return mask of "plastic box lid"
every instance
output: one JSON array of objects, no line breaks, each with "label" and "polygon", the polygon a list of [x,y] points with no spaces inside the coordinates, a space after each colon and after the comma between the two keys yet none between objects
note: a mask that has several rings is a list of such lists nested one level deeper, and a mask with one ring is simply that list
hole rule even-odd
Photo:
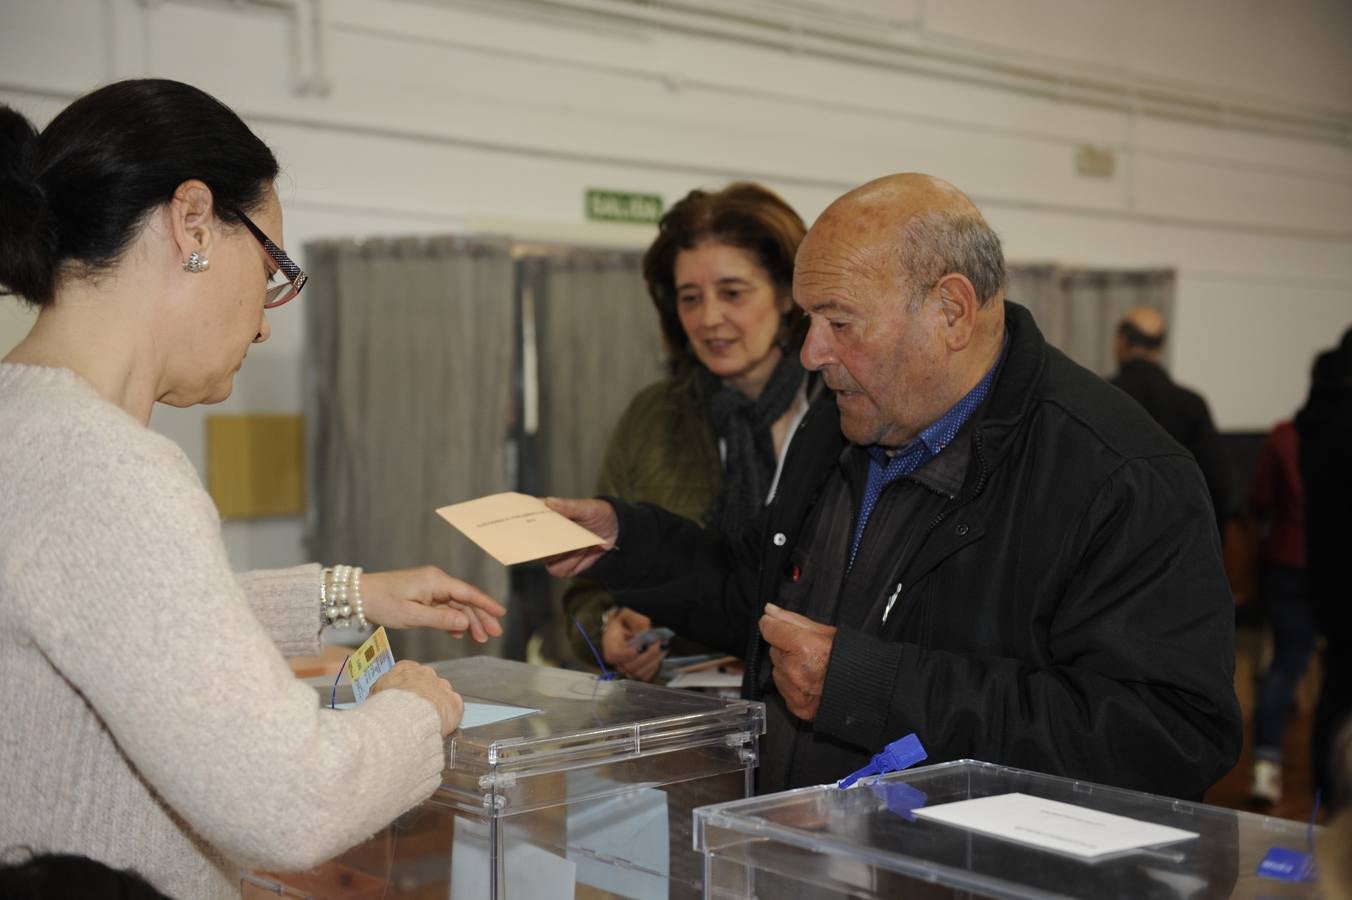
[{"label": "plastic box lid", "polygon": [[[514,793],[514,809],[600,795],[638,783],[660,784],[668,780],[684,779],[755,766],[757,740],[766,730],[762,703],[666,688],[629,680],[603,681],[590,674],[487,657],[471,657],[431,664],[468,701],[533,708],[541,712],[454,732],[447,740],[442,792],[461,796],[443,798],[460,806],[502,808],[503,802],[469,795]],[[568,785],[547,792],[518,790],[523,780],[568,772]],[[687,753],[679,771],[664,772],[660,757],[703,747],[707,751],[691,762]],[[345,683],[338,687],[337,701],[351,700],[350,687]],[[583,776],[588,768],[605,774],[589,781]],[[330,684],[320,690],[326,703],[329,699]]]},{"label": "plastic box lid", "polygon": [[[863,780],[846,791],[826,785],[701,807],[695,811],[695,841],[701,852],[736,864],[727,869],[830,888],[855,897],[891,896],[909,878],[994,897],[1142,897],[1317,896],[1314,883],[1270,879],[1257,871],[1271,847],[1309,853],[1321,829],[1294,822],[970,760],[960,760]],[[916,808],[1017,792],[1199,833],[1197,838],[1088,861],[913,816]],[[726,895],[712,879],[710,896]]]}]

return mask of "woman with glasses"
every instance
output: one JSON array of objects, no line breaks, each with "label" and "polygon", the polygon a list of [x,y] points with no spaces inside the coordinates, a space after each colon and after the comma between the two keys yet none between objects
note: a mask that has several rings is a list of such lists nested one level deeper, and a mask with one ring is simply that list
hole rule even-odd
[{"label": "woman with glasses", "polygon": [[474,588],[432,567],[362,576],[357,568],[308,566],[236,576],[229,569],[216,509],[178,446],[146,427],[156,401],[180,407],[226,400],[249,347],[269,337],[267,314],[298,294],[306,277],[283,251],[274,155],[233,112],[200,90],[168,80],[135,80],[116,83],[76,100],[40,133],[17,111],[0,105],[0,285],[39,308],[31,333],[0,362],[0,750],[0,848],[75,854],[145,875],[159,890],[176,897],[238,897],[240,867],[309,868],[362,839],[429,795],[441,781],[444,736],[457,727],[464,706],[449,684],[425,666],[402,661],[377,684],[381,691],[351,712],[322,710],[312,689],[294,678],[282,655],[317,653],[321,628],[345,625],[432,626],[481,640],[498,633],[502,607]]},{"label": "woman with glasses", "polygon": [[[661,218],[658,235],[643,257],[644,276],[659,319],[672,370],[672,377],[639,391],[617,425],[598,477],[598,492],[634,502],[652,503],[737,537],[771,498],[797,420],[806,412],[816,384],[797,359],[806,322],[791,297],[794,256],[806,230],[800,217],[778,195],[754,183],[735,183],[717,192],[693,190]],[[600,587],[579,580],[566,593],[563,607],[580,625],[570,630],[576,656],[591,660],[593,645],[606,663],[628,677],[651,682],[657,675],[665,655],[702,655],[709,650],[685,641],[642,643],[651,619],[619,605]]]}]

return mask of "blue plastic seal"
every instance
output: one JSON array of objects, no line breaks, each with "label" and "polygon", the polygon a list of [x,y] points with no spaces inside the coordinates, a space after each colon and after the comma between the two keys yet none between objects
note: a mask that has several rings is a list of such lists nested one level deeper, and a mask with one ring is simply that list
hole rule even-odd
[{"label": "blue plastic seal", "polygon": [[1284,848],[1271,848],[1264,856],[1257,869],[1257,875],[1287,882],[1310,882],[1315,880],[1315,870],[1312,854]]},{"label": "blue plastic seal", "polygon": [[888,783],[876,781],[868,786],[872,793],[881,800],[892,813],[912,822],[916,821],[915,810],[923,808],[927,802],[927,794],[904,782]]},{"label": "blue plastic seal", "polygon": [[872,758],[869,764],[839,781],[838,788],[843,789],[848,788],[861,778],[872,775],[879,775],[906,769],[926,759],[927,755],[916,733],[911,733],[885,746],[884,750]]}]

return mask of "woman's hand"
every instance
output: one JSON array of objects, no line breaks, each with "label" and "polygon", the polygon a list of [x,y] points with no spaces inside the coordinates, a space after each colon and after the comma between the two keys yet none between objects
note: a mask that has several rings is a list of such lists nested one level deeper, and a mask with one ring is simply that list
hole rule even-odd
[{"label": "woman's hand", "polygon": [[660,642],[655,642],[642,651],[629,643],[652,626],[650,618],[628,608],[619,608],[611,614],[602,633],[601,650],[604,660],[630,679],[650,682],[657,674],[668,649]]},{"label": "woman's hand", "polygon": [[506,614],[505,608],[475,587],[432,565],[417,568],[362,574],[360,584],[365,615],[372,623],[398,629],[420,627],[443,630],[458,638],[468,631],[475,641],[482,643],[503,633],[498,618]]},{"label": "woman's hand", "polygon": [[464,702],[448,681],[440,677],[431,667],[409,660],[401,660],[389,671],[379,678],[371,688],[371,694],[393,689],[409,691],[429,701],[435,708],[441,720],[441,733],[445,737],[457,729],[463,717]]}]

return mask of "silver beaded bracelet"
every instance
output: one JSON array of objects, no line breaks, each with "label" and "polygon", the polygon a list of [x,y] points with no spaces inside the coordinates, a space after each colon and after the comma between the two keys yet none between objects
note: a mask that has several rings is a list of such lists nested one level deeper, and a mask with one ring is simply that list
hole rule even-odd
[{"label": "silver beaded bracelet", "polygon": [[322,569],[320,587],[321,613],[320,617],[321,627],[333,627],[346,628],[355,626],[358,630],[366,630],[368,623],[365,617],[360,587],[362,568],[343,565],[336,565]]}]

